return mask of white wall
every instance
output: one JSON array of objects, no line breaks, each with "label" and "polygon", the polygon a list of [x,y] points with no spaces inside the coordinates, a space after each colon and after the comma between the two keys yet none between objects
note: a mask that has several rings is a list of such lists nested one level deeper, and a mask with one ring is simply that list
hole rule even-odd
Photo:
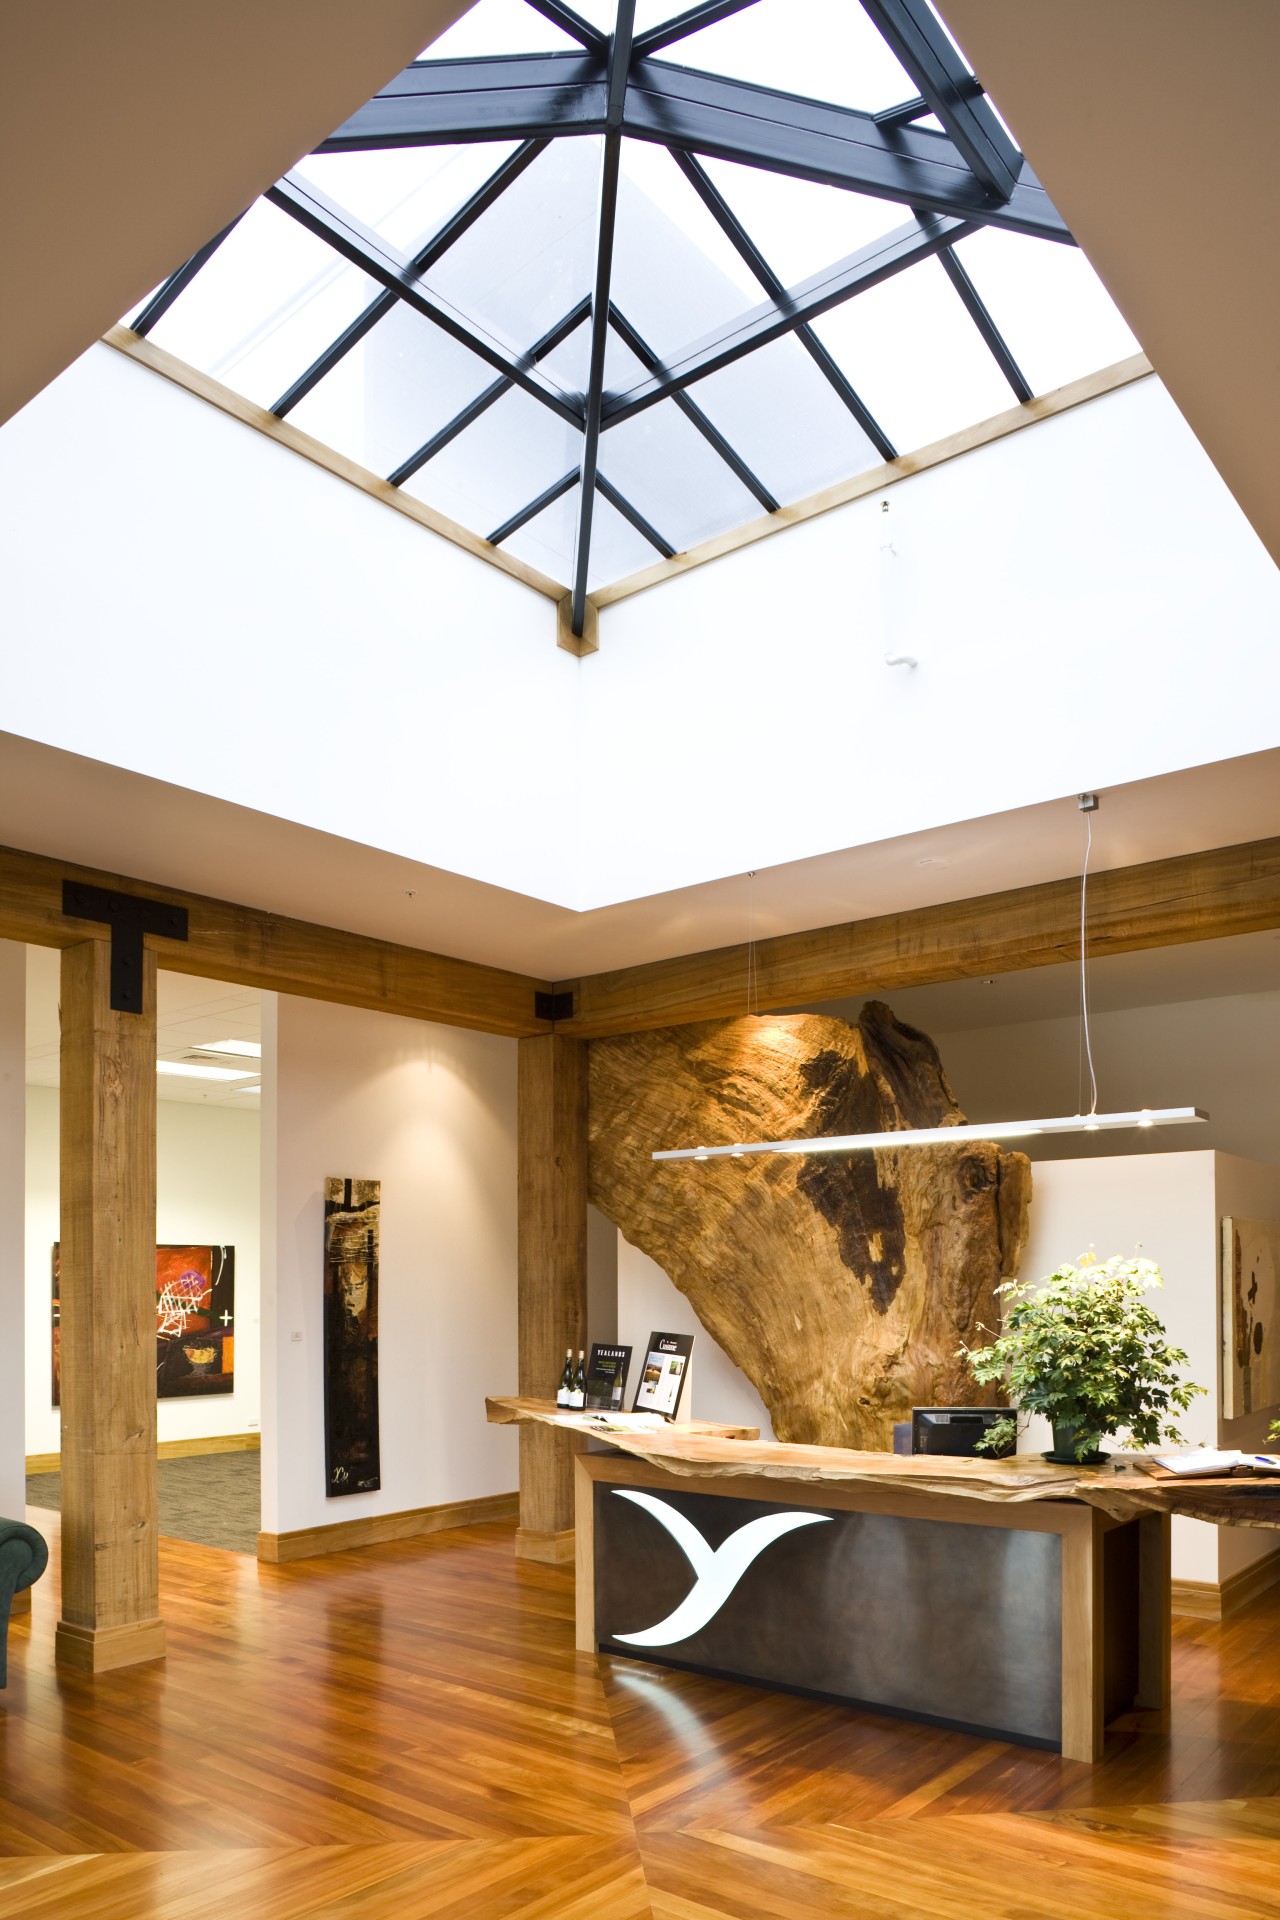
[{"label": "white wall", "polygon": [[680,1417],[759,1426],[763,1438],[773,1438],[770,1416],[754,1386],[702,1326],[688,1299],[677,1289],[663,1270],[648,1256],[629,1244],[619,1231],[617,1238],[618,1301],[618,1340],[632,1347],[627,1403],[633,1399],[649,1336],[653,1331],[696,1334],[690,1373],[681,1400]]},{"label": "white wall", "polygon": [[26,952],[22,944],[0,940],[0,1330],[0,1516],[22,1519],[25,1508],[24,1369],[24,1224],[23,1201],[24,1159]]},{"label": "white wall", "polygon": [[[1179,1422],[1189,1443],[1217,1444],[1220,1370],[1215,1154],[1199,1151],[1170,1154],[1117,1155],[1101,1159],[1039,1162],[1034,1168],[1029,1237],[1020,1275],[1033,1283],[1092,1248],[1099,1259],[1138,1253],[1157,1262],[1165,1278],[1165,1291],[1152,1297],[1173,1342],[1188,1351],[1190,1377],[1208,1391]],[[1175,1578],[1211,1582],[1219,1579],[1218,1529],[1206,1523],[1177,1518],[1174,1523],[1173,1570]]]},{"label": "white wall", "polygon": [[[291,997],[264,995],[263,1529],[282,1532],[512,1491],[518,1477],[515,1431],[486,1425],[484,1396],[516,1387],[516,1043],[512,1040]],[[323,1182],[328,1175],[379,1179],[382,1184],[379,1340],[381,1491],[326,1498],[323,1417]]]},{"label": "white wall", "polygon": [[[1127,1009],[1095,1015],[1090,1019],[1101,1106],[1117,1112],[1143,1107],[1198,1105],[1210,1114],[1208,1125],[1153,1130],[1145,1146],[1157,1154],[1211,1148],[1280,1167],[1280,990]],[[933,1034],[960,1107],[972,1121],[1078,1111],[1080,1022],[1074,1016]],[[1114,1136],[1052,1136],[1022,1144],[1034,1159],[1109,1157],[1116,1149]]]},{"label": "white wall", "polygon": [[877,556],[886,518],[871,496],[604,610],[600,653],[582,667],[582,784],[595,803],[577,819],[585,896],[594,901],[640,895],[1247,753],[1280,740],[1274,660],[1280,629],[1280,574],[1160,384],[1153,377],[915,477],[892,488],[894,645],[919,657],[916,670],[885,667]]},{"label": "white wall", "polygon": [[[256,1113],[161,1100],[157,1104],[157,1241],[172,1244],[229,1244],[235,1247],[235,1386],[232,1394],[158,1401],[158,1436],[161,1441],[252,1432],[260,1420],[259,1119]],[[59,1236],[59,1094],[56,1088],[33,1086],[26,1088],[26,1453],[55,1454],[60,1450],[60,1413],[51,1400],[51,1251]]]},{"label": "white wall", "polygon": [[[893,487],[892,642],[919,657],[916,670],[886,668],[879,553],[885,525],[878,498],[866,498],[603,611],[600,653],[581,662],[556,646],[552,603],[105,346],[96,346],[0,430],[0,517],[8,533],[0,624],[16,641],[6,662],[5,728],[546,900],[586,908],[1265,749],[1280,742],[1274,687],[1280,575],[1156,379],[1148,379]],[[254,699],[218,705],[216,751],[196,753],[173,715],[208,712],[210,658],[222,686],[253,686]],[[547,822],[569,817],[573,833],[548,833]]]},{"label": "white wall", "polygon": [[[1216,1217],[1219,1222],[1225,1217],[1280,1221],[1280,1165],[1262,1165],[1220,1154],[1216,1155]],[[1270,1531],[1223,1527],[1219,1540],[1219,1577],[1225,1579],[1280,1546],[1280,1536]],[[1220,1444],[1252,1451],[1266,1447],[1273,1414],[1261,1413],[1220,1422]],[[1225,1326],[1219,1336],[1225,1348]],[[1217,1249],[1221,1266],[1221,1244]]]},{"label": "white wall", "polygon": [[[4,719],[6,730],[534,895],[558,896],[560,853],[575,836],[547,833],[546,821],[564,817],[570,795],[578,661],[557,646],[554,603],[107,347],[95,346],[0,430],[0,520],[6,533],[0,624],[7,636]],[[193,752],[191,729],[174,716],[211,718],[217,741]],[[210,687],[253,693],[217,699]]]}]

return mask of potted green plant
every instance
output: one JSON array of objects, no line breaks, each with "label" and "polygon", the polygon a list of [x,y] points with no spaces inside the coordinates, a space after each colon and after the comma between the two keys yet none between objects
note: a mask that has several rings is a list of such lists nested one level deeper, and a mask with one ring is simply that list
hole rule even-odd
[{"label": "potted green plant", "polygon": [[960,1349],[978,1383],[1003,1385],[1015,1408],[980,1443],[987,1452],[1011,1451],[1022,1415],[1041,1414],[1053,1424],[1054,1446],[1046,1458],[1069,1464],[1095,1464],[1106,1457],[1097,1450],[1100,1438],[1124,1432],[1141,1448],[1183,1441],[1171,1418],[1205,1389],[1184,1379],[1187,1353],[1169,1344],[1162,1321],[1147,1303],[1148,1292],[1164,1284],[1158,1266],[1150,1260],[1115,1256],[1102,1264],[1085,1254],[1077,1265],[1063,1265],[1035,1286],[1013,1280],[997,1290],[1007,1300],[1002,1333],[986,1347]]}]

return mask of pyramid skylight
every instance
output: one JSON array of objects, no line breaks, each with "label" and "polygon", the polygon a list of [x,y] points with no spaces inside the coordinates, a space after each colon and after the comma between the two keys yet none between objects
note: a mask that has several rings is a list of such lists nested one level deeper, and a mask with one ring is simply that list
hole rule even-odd
[{"label": "pyramid skylight", "polygon": [[125,324],[563,586],[581,634],[587,593],[1133,353],[1137,345],[927,0],[706,0],[674,18],[655,0],[481,0],[452,30],[175,274]]}]

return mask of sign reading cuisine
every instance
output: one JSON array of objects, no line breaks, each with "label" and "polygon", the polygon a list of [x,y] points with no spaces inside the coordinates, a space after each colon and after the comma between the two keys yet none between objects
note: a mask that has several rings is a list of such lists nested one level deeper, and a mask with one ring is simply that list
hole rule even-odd
[{"label": "sign reading cuisine", "polygon": [[[156,1390],[159,1398],[181,1398],[232,1393],[234,1389],[234,1285],[235,1251],[233,1246],[163,1244],[156,1247]],[[52,1263],[52,1403],[60,1405],[60,1346],[61,1316],[59,1243],[54,1243]]]}]

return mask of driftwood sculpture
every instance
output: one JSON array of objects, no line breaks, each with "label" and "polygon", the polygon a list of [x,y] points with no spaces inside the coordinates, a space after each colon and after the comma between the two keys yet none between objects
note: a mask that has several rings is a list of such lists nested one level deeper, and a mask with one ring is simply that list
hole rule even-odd
[{"label": "driftwood sculpture", "polygon": [[965,1404],[988,1398],[956,1355],[961,1343],[981,1344],[980,1331],[999,1325],[995,1286],[1015,1274],[1026,1233],[1031,1169],[1025,1156],[981,1142],[834,1155],[764,1156],[655,1164],[655,1148],[963,1123],[933,1042],[872,1001],[855,1024],[816,1015],[768,1016],[671,1028],[590,1042],[590,1197],[632,1244],[653,1258],[691,1301],[701,1323],[761,1392],[779,1439],[882,1449],[913,1404]]}]

